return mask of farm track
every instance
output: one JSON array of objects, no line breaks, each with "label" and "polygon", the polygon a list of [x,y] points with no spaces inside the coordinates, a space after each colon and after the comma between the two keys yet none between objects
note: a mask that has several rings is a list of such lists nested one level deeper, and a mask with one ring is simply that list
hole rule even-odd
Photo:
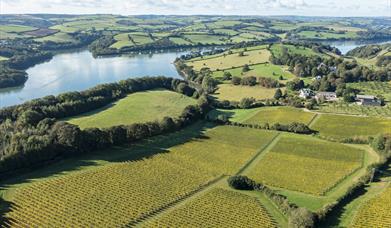
[{"label": "farm track", "polygon": [[246,172],[252,166],[257,164],[262,158],[265,152],[269,151],[273,146],[277,143],[281,136],[281,133],[278,133],[271,141],[260,149],[255,156],[244,165],[236,174],[236,175],[240,175]]},{"label": "farm track", "polygon": [[313,118],[309,121],[308,126],[310,127],[319,119],[320,115],[316,113]]},{"label": "farm track", "polygon": [[[183,205],[189,201],[201,195],[215,187],[219,185],[223,185],[226,180],[228,176],[227,175],[223,175],[210,182],[198,189],[188,194],[177,200],[159,208],[151,212],[140,218],[135,222],[130,223],[125,227],[135,227],[133,226],[141,227],[148,221],[177,208],[179,206]],[[257,163],[262,157],[263,152],[270,149],[278,140],[281,134],[282,133],[278,133],[266,145],[259,149],[257,153],[241,168],[239,170],[235,175],[240,175],[254,163]]]}]

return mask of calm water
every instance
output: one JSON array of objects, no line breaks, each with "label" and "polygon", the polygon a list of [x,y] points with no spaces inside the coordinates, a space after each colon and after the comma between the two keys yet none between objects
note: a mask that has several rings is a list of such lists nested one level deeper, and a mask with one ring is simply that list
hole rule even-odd
[{"label": "calm water", "polygon": [[[85,50],[68,53],[58,54],[51,60],[28,69],[27,71],[29,78],[23,87],[8,89],[0,89],[0,108],[22,103],[29,100],[42,97],[48,95],[56,95],[64,92],[85,90],[98,84],[112,82],[132,77],[151,76],[156,76],[160,75],[172,77],[180,78],[173,64],[172,64],[176,57],[189,52],[190,51],[173,51],[164,53],[152,54],[144,54],[129,56],[122,56],[93,58],[92,54]],[[328,42],[327,44],[338,47],[344,53],[358,46],[381,42],[371,41],[366,43],[350,41],[342,42]]]},{"label": "calm water", "polygon": [[179,78],[179,76],[173,64],[172,64],[176,57],[189,52],[177,51],[154,54],[144,54],[129,56],[106,57],[94,58],[90,52],[85,50],[68,53],[63,53],[57,55],[51,60],[28,69],[27,72],[29,77],[24,86],[19,88],[6,89],[0,90],[0,107],[8,106],[22,103],[30,99],[42,97],[48,95],[56,95],[63,92],[84,90],[98,84],[112,82],[132,77],[151,76],[156,76],[161,75]]},{"label": "calm water", "polygon": [[383,41],[385,40],[379,41],[374,40],[370,40],[368,41],[334,41],[330,42],[326,41],[321,43],[327,44],[331,46],[337,47],[341,52],[342,54],[346,54],[349,51],[357,47],[372,44],[377,44],[390,43],[391,41]]}]

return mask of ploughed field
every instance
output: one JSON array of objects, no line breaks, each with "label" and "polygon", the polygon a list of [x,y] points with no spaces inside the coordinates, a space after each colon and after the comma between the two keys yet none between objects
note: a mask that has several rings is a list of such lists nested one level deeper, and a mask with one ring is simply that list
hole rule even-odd
[{"label": "ploughed field", "polygon": [[105,108],[74,117],[67,120],[70,123],[77,125],[81,128],[90,128],[94,127],[99,128],[109,127],[119,125],[129,125],[133,123],[136,123],[160,120],[167,116],[175,117],[180,115],[186,106],[196,104],[197,101],[184,95],[174,92],[166,90],[152,90],[154,91],[138,92],[130,95],[105,107]]}]

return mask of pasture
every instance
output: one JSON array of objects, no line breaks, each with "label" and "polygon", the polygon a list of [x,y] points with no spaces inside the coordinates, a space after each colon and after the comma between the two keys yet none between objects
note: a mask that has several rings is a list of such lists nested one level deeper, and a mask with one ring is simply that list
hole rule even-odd
[{"label": "pasture", "polygon": [[38,29],[36,28],[31,26],[17,25],[13,25],[9,24],[11,25],[0,25],[0,30],[1,32],[12,33],[20,33],[30,31]]},{"label": "pasture", "polygon": [[306,136],[302,136],[290,134],[284,134],[279,140],[253,169],[249,171],[248,175],[253,179],[264,184],[280,188],[307,193],[320,196],[323,195],[337,184],[362,166],[364,151],[358,149],[353,147],[321,140]]},{"label": "pasture", "polygon": [[207,44],[205,45],[213,44],[217,45],[226,43],[225,42],[225,40],[226,36],[217,35],[201,34],[184,34],[183,37],[194,44]]},{"label": "pasture", "polygon": [[[72,171],[62,172],[58,175],[52,175],[48,178],[37,178],[31,184],[29,181],[7,185],[7,190],[3,190],[5,199],[12,202],[11,210],[4,217],[9,224],[17,226],[123,226],[137,223],[147,215],[152,214],[181,199],[185,198],[202,187],[223,174],[234,174],[250,160],[260,148],[267,144],[274,137],[275,133],[253,129],[225,126],[211,128],[201,122],[179,132],[153,138],[137,145],[114,148],[101,152],[104,161],[95,161],[90,158],[98,159],[93,154],[80,158],[79,163],[72,160],[62,162],[74,166],[78,164],[85,164],[83,168],[65,169]],[[264,209],[259,204],[259,216],[269,221]],[[55,173],[54,169],[48,173]],[[41,175],[46,172],[41,170]]]},{"label": "pasture", "polygon": [[283,48],[287,48],[286,49],[288,52],[289,53],[302,55],[307,56],[322,55],[319,53],[314,52],[312,49],[306,47],[300,46],[288,45],[284,44],[273,44],[270,49],[272,53],[276,56],[281,56],[283,53]]},{"label": "pasture", "polygon": [[267,77],[279,80],[280,76],[282,76],[284,80],[289,80],[294,78],[295,76],[290,72],[284,66],[280,66],[269,63],[263,63],[259,64],[249,66],[250,70],[250,71],[246,72],[242,72],[242,66],[232,69],[223,70],[215,71],[213,73],[213,77],[220,79],[224,76],[224,72],[229,72],[232,76],[243,77],[249,76],[262,77]]},{"label": "pasture", "polygon": [[66,33],[58,32],[59,33],[55,33],[55,34],[43,37],[34,39],[34,40],[39,42],[50,41],[58,43],[71,43],[76,41],[72,38],[72,36]]},{"label": "pasture", "polygon": [[243,66],[246,64],[250,65],[268,62],[269,60],[270,52],[264,48],[260,50],[255,50],[245,51],[243,56],[241,56],[237,53],[219,56],[214,58],[209,58],[204,60],[188,61],[187,64],[194,67],[194,69],[198,71],[206,67],[210,68],[213,71],[226,69],[230,69]]},{"label": "pasture", "polygon": [[153,90],[155,91],[140,92],[131,94],[124,98],[107,106],[102,109],[71,118],[67,122],[77,125],[81,128],[88,128],[95,127],[100,128],[109,127],[117,125],[128,125],[133,123],[144,122],[159,120],[166,116],[179,116],[187,105],[196,104],[196,100],[193,99],[181,94],[165,90]]},{"label": "pasture", "polygon": [[142,33],[120,33],[122,34],[115,35],[114,38],[117,42],[116,42],[110,46],[113,48],[115,48],[119,49],[124,47],[128,47],[147,44],[153,42],[153,40],[148,34]]},{"label": "pasture", "polygon": [[165,214],[145,224],[146,226],[155,227],[260,227],[269,228],[278,227],[278,224],[264,207],[256,198],[236,192],[219,188],[215,188],[188,203]]},{"label": "pasture", "polygon": [[262,100],[269,99],[273,98],[276,89],[272,88],[266,88],[259,86],[237,86],[229,84],[219,84],[218,89],[213,96],[220,100],[239,101],[244,98],[252,97],[258,100]]},{"label": "pasture", "polygon": [[347,31],[340,33],[327,32],[311,31],[302,31],[296,34],[305,39],[321,40],[334,39],[340,39],[344,38],[349,39],[353,39],[358,37],[358,35],[356,32],[352,31]]},{"label": "pasture", "polygon": [[338,115],[322,114],[311,126],[312,129],[319,131],[321,136],[328,138],[339,140],[341,139],[355,137],[363,137],[374,136],[381,133],[391,133],[391,119],[382,118],[374,117],[362,117],[354,116]]}]

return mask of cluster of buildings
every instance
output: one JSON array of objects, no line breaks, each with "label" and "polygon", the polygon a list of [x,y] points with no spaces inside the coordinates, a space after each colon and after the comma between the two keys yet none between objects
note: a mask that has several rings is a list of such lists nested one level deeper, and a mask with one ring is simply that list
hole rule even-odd
[{"label": "cluster of buildings", "polygon": [[[313,91],[310,89],[304,88],[306,89],[301,89],[300,92],[299,97],[306,99],[313,98],[314,98],[318,101],[322,101],[331,102],[338,101],[338,98],[335,92],[317,92]],[[371,106],[381,106],[381,100],[374,96],[370,95],[357,95],[356,98],[356,102],[358,105]]]}]

